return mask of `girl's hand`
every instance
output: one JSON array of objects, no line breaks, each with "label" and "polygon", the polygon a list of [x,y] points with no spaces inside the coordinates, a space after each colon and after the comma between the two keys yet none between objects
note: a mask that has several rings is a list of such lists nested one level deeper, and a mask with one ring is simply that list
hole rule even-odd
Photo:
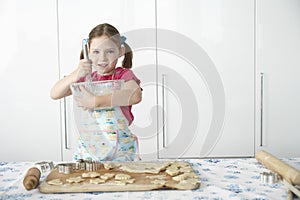
[{"label": "girl's hand", "polygon": [[92,61],[89,59],[81,59],[76,70],[77,72],[76,71],[77,76],[77,80],[78,80],[82,77],[84,77],[89,74],[92,73]]},{"label": "girl's hand", "polygon": [[77,103],[78,107],[84,108],[82,109],[84,110],[91,110],[95,108],[96,107],[95,102],[96,96],[95,96],[91,93],[82,85],[80,85],[79,88],[81,92],[81,95],[79,96],[74,96],[75,99]]}]

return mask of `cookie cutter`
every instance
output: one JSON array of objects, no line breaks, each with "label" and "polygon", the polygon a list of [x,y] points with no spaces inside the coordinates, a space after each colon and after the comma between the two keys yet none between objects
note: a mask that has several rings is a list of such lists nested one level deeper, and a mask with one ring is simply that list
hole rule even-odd
[{"label": "cookie cutter", "polygon": [[41,162],[35,163],[35,165],[37,165],[39,169],[40,169],[42,173],[46,172],[51,171],[54,167],[53,161],[47,162],[48,161],[43,161]]},{"label": "cookie cutter", "polygon": [[277,173],[271,172],[263,172],[261,173],[260,174],[260,178],[261,182],[263,182],[265,184],[273,184],[278,182],[281,178]]},{"label": "cookie cutter", "polygon": [[70,174],[74,172],[74,170],[80,170],[95,171],[101,169],[101,163],[96,161],[92,161],[80,159],[73,163],[66,163],[58,164],[57,167],[59,173],[68,174]]},{"label": "cookie cutter", "polygon": [[59,174],[60,173],[66,174],[70,174],[73,173],[74,168],[74,164],[72,163],[64,163],[62,164],[58,164],[57,166]]},{"label": "cookie cutter", "polygon": [[99,170],[101,165],[100,166],[100,162],[94,161],[85,161],[86,169],[88,171],[94,171]]},{"label": "cookie cutter", "polygon": [[86,162],[82,159],[80,159],[76,161],[75,165],[75,169],[78,170],[85,170],[86,168]]}]

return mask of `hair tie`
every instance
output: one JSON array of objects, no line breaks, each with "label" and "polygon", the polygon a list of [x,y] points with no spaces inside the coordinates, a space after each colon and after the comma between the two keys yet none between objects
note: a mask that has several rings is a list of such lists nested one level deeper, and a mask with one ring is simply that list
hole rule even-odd
[{"label": "hair tie", "polygon": [[125,36],[121,36],[121,44],[124,44],[127,38]]}]

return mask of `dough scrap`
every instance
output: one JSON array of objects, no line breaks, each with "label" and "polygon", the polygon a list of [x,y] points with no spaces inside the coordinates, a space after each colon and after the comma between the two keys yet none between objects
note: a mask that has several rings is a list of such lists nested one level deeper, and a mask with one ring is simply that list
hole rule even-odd
[{"label": "dough scrap", "polygon": [[156,179],[150,182],[156,185],[165,185],[167,182],[168,181]]},{"label": "dough scrap", "polygon": [[133,184],[135,181],[135,179],[128,179],[126,180],[115,180],[114,183],[118,185],[126,185],[128,183]]},{"label": "dough scrap", "polygon": [[181,184],[189,184],[196,185],[200,183],[201,181],[197,179],[193,178],[185,180],[183,180],[178,183]]},{"label": "dough scrap", "polygon": [[181,167],[187,167],[191,165],[187,162],[181,161],[176,161],[172,163],[171,166],[174,167],[180,168]]},{"label": "dough scrap", "polygon": [[122,167],[121,165],[120,169],[127,172],[136,173],[148,173],[157,174],[168,167],[171,163],[172,162],[129,162],[125,163],[122,163]]},{"label": "dough scrap", "polygon": [[167,168],[165,172],[171,176],[175,176],[179,174],[179,169],[176,167],[171,166]]},{"label": "dough scrap", "polygon": [[167,176],[165,175],[153,175],[151,176],[146,176],[146,178],[151,179],[159,179],[160,180],[167,179]]},{"label": "dough scrap", "polygon": [[191,178],[198,178],[198,176],[194,173],[185,173],[181,174],[172,178],[173,180],[177,181],[181,181]]},{"label": "dough scrap", "polygon": [[193,169],[190,167],[183,167],[178,170],[183,173],[193,172]]}]

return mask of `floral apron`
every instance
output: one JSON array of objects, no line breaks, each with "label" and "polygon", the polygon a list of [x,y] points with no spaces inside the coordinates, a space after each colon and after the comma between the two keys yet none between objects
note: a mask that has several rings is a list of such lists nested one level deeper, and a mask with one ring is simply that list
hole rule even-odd
[{"label": "floral apron", "polygon": [[[140,160],[138,140],[136,136],[129,130],[127,118],[124,115],[120,107],[102,108],[97,108],[92,111],[84,111],[80,108],[75,108],[76,106],[73,108],[79,113],[75,117],[75,122],[76,120],[79,135],[77,143],[77,148],[72,159],[76,160],[81,159],[99,161],[131,161]],[[98,89],[98,91],[104,91],[102,90]]]}]

